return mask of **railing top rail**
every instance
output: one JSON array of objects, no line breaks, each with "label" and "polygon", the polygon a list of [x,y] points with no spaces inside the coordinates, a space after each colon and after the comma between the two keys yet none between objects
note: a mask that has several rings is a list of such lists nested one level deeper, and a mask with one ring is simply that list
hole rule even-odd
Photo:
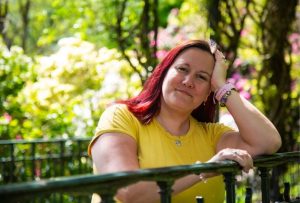
[{"label": "railing top rail", "polygon": [[[133,171],[122,172],[99,175],[91,175],[93,174],[68,177],[64,177],[30,182],[12,184],[0,186],[0,199],[9,199],[13,197],[22,196],[23,199],[26,196],[32,196],[37,194],[57,192],[82,193],[104,192],[106,191],[111,192],[115,191],[119,188],[141,180],[164,181],[172,181],[188,174],[198,174],[202,172],[217,172],[221,173],[232,172],[236,172],[240,170],[240,166],[236,162],[230,161],[223,161],[216,163],[204,163],[160,168],[144,169]],[[254,165],[257,167],[269,167],[296,160],[300,161],[300,151],[289,152],[257,157],[254,161]]]},{"label": "railing top rail", "polygon": [[185,175],[193,173],[198,174],[202,172],[218,172],[222,173],[227,172],[234,172],[238,171],[240,167],[236,162],[230,161],[223,161],[219,163],[203,163],[191,165],[184,165],[180,166],[146,169],[142,169],[134,171],[130,171],[114,173],[109,173],[101,175],[87,174],[89,175],[78,175],[70,177],[62,177],[45,180],[35,181],[20,183],[16,183],[0,186],[0,197],[11,196],[30,193],[35,194],[37,192],[41,193],[45,192],[48,193],[57,191],[62,192],[67,192],[71,190],[74,192],[83,192],[81,188],[84,188],[84,193],[88,193],[90,194],[97,191],[112,190],[122,187],[141,180],[148,181],[172,181]]},{"label": "railing top rail", "polygon": [[0,140],[0,145],[18,144],[24,144],[41,143],[56,143],[67,141],[89,141],[92,139],[89,137],[78,137],[74,138],[67,138],[45,139],[26,140]]},{"label": "railing top rail", "polygon": [[300,162],[300,151],[293,151],[295,152],[290,152],[278,153],[270,155],[265,155],[259,156],[254,159],[254,166],[257,167],[270,167],[280,165],[287,162],[296,161]]}]

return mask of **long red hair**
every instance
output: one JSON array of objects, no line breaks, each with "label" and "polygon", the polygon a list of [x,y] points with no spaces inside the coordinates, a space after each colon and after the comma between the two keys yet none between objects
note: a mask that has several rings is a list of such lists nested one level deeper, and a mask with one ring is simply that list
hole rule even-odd
[{"label": "long red hair", "polygon": [[[185,50],[189,48],[198,48],[211,54],[214,59],[214,55],[211,51],[209,43],[203,40],[191,40],[177,46],[169,51],[163,60],[158,64],[153,72],[150,77],[146,81],[142,90],[137,96],[127,100],[119,101],[118,103],[126,104],[130,112],[132,112],[138,119],[138,120],[144,124],[149,124],[152,120],[155,115],[160,112],[160,107],[162,91],[162,84],[167,72],[179,54]],[[216,105],[213,100],[213,91],[206,100],[205,104],[203,103],[193,110],[192,115],[195,119],[201,122],[214,122],[214,120],[216,109]]]}]

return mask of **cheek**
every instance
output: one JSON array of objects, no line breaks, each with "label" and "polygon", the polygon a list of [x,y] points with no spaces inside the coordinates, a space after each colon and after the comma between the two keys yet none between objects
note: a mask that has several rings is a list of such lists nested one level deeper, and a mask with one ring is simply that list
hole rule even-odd
[{"label": "cheek", "polygon": [[173,69],[170,69],[167,74],[164,80],[163,84],[163,88],[166,88],[171,85],[171,86],[179,82],[180,80],[180,79],[176,73]]},{"label": "cheek", "polygon": [[200,95],[208,96],[210,94],[211,90],[211,86],[209,82],[205,82],[205,84],[199,85],[197,89],[197,93]]}]

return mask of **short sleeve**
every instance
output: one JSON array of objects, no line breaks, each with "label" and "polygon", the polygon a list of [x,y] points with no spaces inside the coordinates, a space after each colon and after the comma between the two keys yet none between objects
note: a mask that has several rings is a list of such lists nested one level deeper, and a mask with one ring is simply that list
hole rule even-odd
[{"label": "short sleeve", "polygon": [[209,134],[209,141],[214,148],[215,149],[217,145],[218,141],[219,141],[222,135],[228,132],[231,132],[235,131],[231,128],[223,124],[219,123],[206,123],[205,126],[205,131],[206,129],[208,136]]},{"label": "short sleeve", "polygon": [[137,120],[132,113],[128,110],[126,105],[122,104],[114,104],[106,109],[102,114],[99,120],[98,124],[96,128],[95,134],[90,143],[88,147],[88,154],[91,155],[91,148],[93,144],[97,139],[100,136],[105,133],[112,132],[123,133],[128,135],[132,137],[136,140],[138,135],[137,130],[137,126],[136,124]]}]

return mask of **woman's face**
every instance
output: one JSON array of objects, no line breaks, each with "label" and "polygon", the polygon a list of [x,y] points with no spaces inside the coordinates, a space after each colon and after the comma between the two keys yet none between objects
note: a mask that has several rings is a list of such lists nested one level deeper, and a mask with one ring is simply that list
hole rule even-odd
[{"label": "woman's face", "polygon": [[161,108],[168,108],[177,111],[185,112],[186,113],[190,113],[202,103],[206,100],[210,93],[211,89],[211,76],[213,71],[214,65],[214,61],[213,56],[209,53],[200,49],[196,48],[189,48],[181,53],[175,60],[169,69],[164,79],[162,87],[162,101]]}]

